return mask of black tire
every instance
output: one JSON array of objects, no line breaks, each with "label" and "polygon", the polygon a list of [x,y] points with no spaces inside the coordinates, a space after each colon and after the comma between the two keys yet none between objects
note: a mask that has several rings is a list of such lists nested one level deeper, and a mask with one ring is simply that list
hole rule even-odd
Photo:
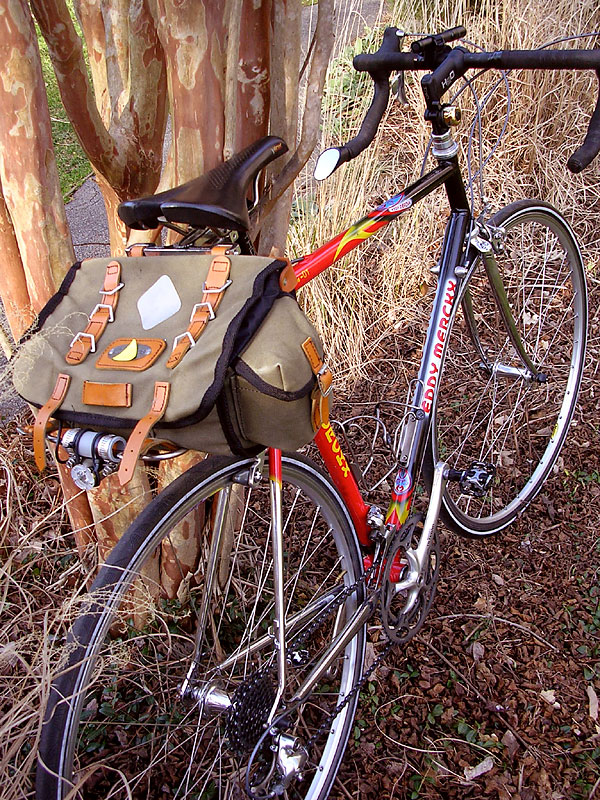
[{"label": "black tire", "polygon": [[[249,679],[262,671],[276,680],[275,649],[269,630],[272,607],[269,482],[264,479],[251,488],[242,485],[255,461],[212,457],[183,474],[149,504],[116,545],[97,578],[70,633],[64,655],[65,664],[52,686],[40,743],[36,790],[37,800],[64,800],[75,785],[77,797],[187,798],[245,797],[246,766],[272,701],[272,678],[255,684]],[[296,455],[283,457],[283,505],[286,619],[292,620],[291,644],[295,646],[296,665],[289,665],[285,697],[299,685],[333,636],[337,615],[349,615],[363,599],[362,584],[345,598],[339,592],[357,581],[362,572],[362,559],[349,516],[335,490],[311,462]],[[158,546],[185,525],[199,527],[199,515],[214,509],[217,497],[229,497],[226,527],[218,561],[216,585],[210,598],[203,596],[203,562],[189,585],[188,602],[161,601],[149,566]],[[366,632],[363,626],[305,703],[290,715],[289,732],[307,741],[361,677]],[[294,779],[283,796],[324,800],[328,795],[346,745],[356,709],[357,695],[317,737],[301,779]],[[179,693],[194,647],[194,627],[205,603],[209,618],[194,686],[201,691],[214,679],[229,697],[243,684],[238,716],[228,723],[226,714],[201,715],[199,698],[183,700]],[[336,596],[338,611],[322,611]],[[305,612],[316,597],[320,612]],[[262,642],[255,650],[247,650],[251,642]],[[232,486],[231,493],[215,494]],[[202,528],[209,538],[211,525]]]},{"label": "black tire", "polygon": [[[496,533],[512,523],[538,493],[554,465],[565,440],[578,395],[584,363],[587,326],[587,295],[581,252],[569,226],[553,207],[541,201],[524,200],[507,206],[492,218],[489,223],[506,229],[504,251],[495,257],[525,350],[539,371],[547,376],[546,384],[508,375],[523,366],[509,338],[490,290],[481,256],[477,256],[471,278],[461,291],[460,304],[448,337],[448,348],[433,422],[432,445],[434,462],[441,459],[457,470],[466,470],[475,461],[492,463],[497,471],[490,488],[481,499],[464,492],[458,482],[448,482],[443,498],[441,518],[454,531],[474,537]],[[469,325],[468,302],[472,300],[473,320]]]}]

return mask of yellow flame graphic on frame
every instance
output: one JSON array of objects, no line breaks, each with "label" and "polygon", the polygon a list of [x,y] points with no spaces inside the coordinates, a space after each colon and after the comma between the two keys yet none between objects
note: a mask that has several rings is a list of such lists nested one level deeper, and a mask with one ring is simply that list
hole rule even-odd
[{"label": "yellow flame graphic on frame", "polygon": [[334,258],[335,261],[340,255],[345,245],[353,241],[362,241],[371,236],[376,231],[368,231],[367,228],[374,224],[377,220],[373,218],[367,218],[364,221],[357,223],[348,229],[342,238],[337,248]]}]

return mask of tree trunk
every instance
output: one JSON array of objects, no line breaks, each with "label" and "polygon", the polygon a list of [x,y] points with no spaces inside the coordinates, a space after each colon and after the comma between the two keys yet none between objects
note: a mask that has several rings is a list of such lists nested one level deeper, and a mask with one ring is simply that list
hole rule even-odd
[{"label": "tree trunk", "polygon": [[[112,251],[122,254],[127,232],[115,213],[120,200],[167,188],[200,175],[269,131],[286,139],[293,151],[298,136],[297,89],[300,52],[300,0],[180,0],[74,0],[88,48],[93,88],[89,82],[82,47],[65,0],[29,0],[47,42],[66,111],[96,173],[107,210]],[[74,258],[59,190],[50,137],[50,126],[33,23],[26,0],[5,0],[0,18],[0,54],[3,58],[0,92],[0,185],[7,205],[0,204],[0,242],[11,263],[0,275],[0,287],[14,331],[20,333],[31,319],[31,309],[39,311]],[[101,560],[150,498],[149,480],[140,465],[131,485],[122,490],[111,477],[83,500],[61,466],[60,471],[80,554],[86,556],[90,526],[95,523]],[[158,555],[142,591],[151,596],[161,591],[171,597],[181,590],[182,579],[197,569],[204,519],[200,512],[192,529],[176,531],[162,549],[163,575],[158,574]],[[320,98],[331,35],[332,0],[320,0],[318,26],[299,150],[291,155],[284,170],[285,180],[292,181],[316,143],[314,97]],[[262,238],[283,247],[289,217],[291,189]],[[191,453],[173,463],[159,466],[159,488],[203,456]],[[275,188],[262,210],[262,220],[285,189],[280,160],[271,173]],[[172,148],[163,167],[163,143],[167,112],[167,88],[172,127]],[[157,233],[130,233],[132,239],[152,240]],[[124,509],[113,514],[120,501]],[[242,509],[243,494],[236,499]]]},{"label": "tree trunk", "polygon": [[[0,60],[3,80],[0,84],[0,182],[7,210],[11,220],[18,221],[14,231],[31,307],[37,313],[54,292],[56,284],[61,280],[74,258],[53,152],[50,121],[35,31],[29,10],[24,0],[6,0],[0,19]],[[14,278],[20,271],[13,248],[14,260],[8,273]],[[3,269],[2,280],[3,297],[6,285]],[[25,318],[30,315],[26,309]]]},{"label": "tree trunk", "polygon": [[[253,233],[261,231],[261,252],[269,252],[271,245],[282,249],[288,229],[291,203],[291,193],[288,189],[310,157],[318,141],[321,112],[321,103],[327,68],[333,44],[334,0],[320,0],[309,74],[307,83],[300,139],[297,147],[273,181],[268,194],[262,198],[259,206]],[[285,87],[282,95],[280,89],[277,105],[273,100],[272,131],[284,108],[288,112],[294,87],[289,86],[289,71],[285,71]],[[294,9],[294,0],[280,0],[282,6]],[[288,146],[296,142],[296,132],[289,131]],[[286,45],[285,59],[292,57],[289,41]],[[279,24],[288,26],[287,21],[284,17]],[[264,219],[270,214],[268,223],[264,227]],[[296,53],[293,57],[296,66]],[[274,64],[274,73],[278,73]],[[279,40],[275,33],[274,40]],[[289,70],[295,69],[290,65]]]},{"label": "tree trunk", "polygon": [[4,308],[14,340],[17,341],[34,320],[35,316],[31,306],[25,274],[14,229],[3,197],[0,191],[0,247],[3,257],[3,268],[0,272],[0,293],[3,299]]}]

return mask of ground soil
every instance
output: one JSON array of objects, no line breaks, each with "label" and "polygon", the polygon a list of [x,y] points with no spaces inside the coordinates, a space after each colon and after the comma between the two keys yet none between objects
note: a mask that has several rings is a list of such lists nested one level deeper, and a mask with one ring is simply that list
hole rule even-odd
[{"label": "ground soil", "polygon": [[[410,644],[392,651],[363,688],[358,716],[342,768],[331,795],[335,798],[491,798],[519,800],[593,799],[600,786],[600,733],[597,698],[600,693],[600,508],[598,352],[600,345],[600,284],[591,276],[591,324],[587,373],[573,427],[557,472],[525,515],[509,531],[483,541],[466,540],[442,531],[442,563],[437,597],[423,629]],[[9,564],[14,580],[5,584],[0,671],[15,688],[19,674],[27,687],[28,673],[9,655],[20,645],[20,655],[34,664],[44,622],[81,580],[73,543],[61,508],[56,477],[50,473],[41,478],[35,472],[26,442],[11,424],[1,433],[4,472],[0,488],[5,509],[2,546],[4,564]],[[3,712],[10,716],[11,696],[3,691]],[[375,625],[371,635],[377,653],[379,633]],[[33,762],[27,755],[21,767]],[[30,709],[35,718],[39,704]]]},{"label": "ground soil", "polygon": [[353,737],[333,796],[370,798],[497,798],[501,800],[550,800],[600,797],[600,732],[597,697],[600,693],[600,466],[598,357],[600,348],[600,284],[592,274],[590,284],[590,341],[586,375],[572,429],[556,472],[529,509],[508,531],[482,541],[466,540],[442,531],[442,562],[437,596],[424,627],[413,642],[392,652],[364,690]]}]

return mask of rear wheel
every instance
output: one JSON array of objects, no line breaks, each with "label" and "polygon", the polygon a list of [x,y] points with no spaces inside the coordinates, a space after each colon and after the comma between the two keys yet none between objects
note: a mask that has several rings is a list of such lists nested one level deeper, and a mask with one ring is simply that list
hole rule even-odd
[{"label": "rear wheel", "polygon": [[[103,567],[68,638],[64,668],[52,687],[41,740],[37,784],[37,800],[64,800],[74,785],[82,798],[244,798],[247,772],[256,797],[270,796],[280,781],[278,760],[287,763],[289,785],[282,789],[284,797],[320,799],[327,797],[344,751],[358,699],[354,695],[334,719],[329,717],[360,679],[365,641],[363,627],[327,671],[303,705],[293,709],[284,722],[287,746],[297,738],[309,755],[301,770],[294,767],[295,750],[269,750],[278,741],[265,730],[277,689],[277,655],[272,625],[274,603],[268,479],[246,486],[255,461],[212,458],[185,472],[149,505],[122,538]],[[338,496],[313,463],[298,456],[283,457],[284,584],[287,633],[287,678],[278,712],[293,694],[363,597],[362,585],[352,590],[362,571],[360,553],[349,518]],[[188,573],[174,601],[165,599],[154,563],[158,546],[170,537],[201,529],[205,540],[205,556],[210,548],[211,531],[220,530],[212,591],[205,557],[195,573]],[[182,688],[194,653],[196,627],[205,622],[198,667],[182,697]]]},{"label": "rear wheel", "polygon": [[[529,375],[515,349],[492,295],[481,256],[477,256],[474,271],[459,299],[460,303],[448,339],[447,351],[434,418],[432,439],[434,462],[441,459],[457,471],[473,470],[470,480],[448,482],[443,498],[442,519],[457,532],[476,536],[494,533],[509,525],[535,497],[555,463],[564,442],[575,406],[584,364],[587,321],[587,300],[584,271],[579,247],[567,223],[555,209],[539,201],[520,201],[501,210],[489,222],[506,230],[502,251],[495,256],[516,325],[527,355],[547,381],[540,382]],[[487,490],[477,497],[478,484],[489,482]]]}]

